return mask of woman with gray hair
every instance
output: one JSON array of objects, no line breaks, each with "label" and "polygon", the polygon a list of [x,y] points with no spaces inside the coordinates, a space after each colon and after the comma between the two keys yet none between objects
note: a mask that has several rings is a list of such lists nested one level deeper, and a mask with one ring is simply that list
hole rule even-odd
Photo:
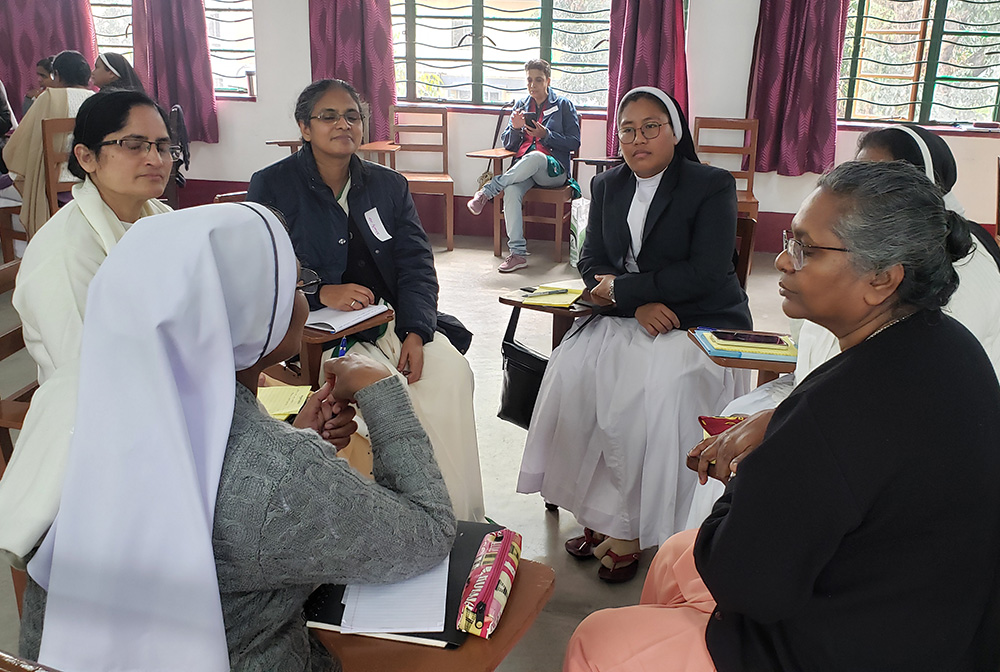
[{"label": "woman with gray hair", "polygon": [[703,526],[668,539],[652,562],[640,606],[594,613],[580,625],[571,641],[564,670],[637,669],[643,661],[666,661],[658,669],[711,670],[982,670],[1000,667],[1000,602],[997,589],[1000,543],[1000,387],[984,348],[964,326],[940,311],[960,283],[952,262],[968,254],[972,239],[959,216],[945,209],[939,189],[909,164],[848,162],[824,176],[794,218],[784,251],[776,259],[785,314],[817,322],[837,335],[844,352],[812,372],[776,410],[763,443],[745,459]]}]

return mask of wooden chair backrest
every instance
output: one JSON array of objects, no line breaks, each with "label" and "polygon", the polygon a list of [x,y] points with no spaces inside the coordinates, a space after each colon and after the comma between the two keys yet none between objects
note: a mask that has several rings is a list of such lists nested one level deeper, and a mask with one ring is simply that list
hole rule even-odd
[{"label": "wooden chair backrest", "polygon": [[242,202],[246,201],[248,191],[239,191],[237,192],[230,192],[216,195],[213,200],[214,203],[219,203]]},{"label": "wooden chair backrest", "polygon": [[737,220],[737,256],[736,273],[740,286],[745,290],[747,285],[755,239],[756,220],[746,217],[739,217]]},{"label": "wooden chair backrest", "polygon": [[[442,169],[439,173],[448,174],[448,111],[446,107],[437,107],[414,105],[398,105],[390,107],[390,139],[401,147],[400,152],[440,153]],[[398,123],[397,114],[408,114],[422,115],[421,120]],[[427,135],[438,136],[441,140],[434,142],[425,140]],[[428,172],[434,171],[406,171],[411,173]],[[407,136],[406,142],[402,140],[402,134]],[[413,135],[421,136],[413,139]]]},{"label": "wooden chair backrest", "polygon": [[67,163],[70,153],[64,150],[64,135],[73,133],[75,124],[75,118],[43,119],[41,124],[43,140],[43,160],[46,196],[48,201],[50,214],[54,214],[58,209],[58,193],[71,191],[76,182],[59,182],[60,164]]},{"label": "wooden chair backrest", "polygon": [[0,672],[59,672],[53,668],[46,667],[14,656],[0,651]]},{"label": "wooden chair backrest", "polygon": [[[693,135],[693,139],[699,158],[703,160],[702,154],[732,154],[741,156],[742,165],[746,165],[748,169],[734,170],[730,171],[736,179],[746,181],[746,191],[752,193],[757,149],[758,120],[750,119],[696,117]],[[742,145],[708,145],[701,142],[701,130],[738,130],[744,132],[744,141]]]}]

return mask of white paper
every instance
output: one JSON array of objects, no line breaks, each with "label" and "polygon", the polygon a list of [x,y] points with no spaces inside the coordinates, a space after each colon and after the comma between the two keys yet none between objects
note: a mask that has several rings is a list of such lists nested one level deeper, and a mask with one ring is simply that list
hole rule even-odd
[{"label": "white paper", "polygon": [[377,208],[373,208],[366,212],[365,213],[365,219],[376,238],[384,243],[392,237],[383,224],[378,213]]},{"label": "white paper", "polygon": [[364,308],[350,311],[340,311],[332,308],[326,307],[310,312],[306,326],[312,327],[323,330],[327,330],[335,333],[360,323],[388,310],[388,306],[384,304],[373,304]]},{"label": "white paper", "polygon": [[349,585],[345,600],[345,609],[341,623],[341,633],[391,633],[444,632],[449,560],[447,556],[442,563],[425,573],[402,582],[385,585]]}]

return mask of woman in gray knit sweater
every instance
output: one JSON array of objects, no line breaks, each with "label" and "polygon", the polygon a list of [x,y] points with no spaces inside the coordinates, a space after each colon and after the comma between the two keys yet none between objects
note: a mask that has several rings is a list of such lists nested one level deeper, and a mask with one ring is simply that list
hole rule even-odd
[{"label": "woman in gray knit sweater", "polygon": [[[328,362],[329,381],[299,414],[310,429],[299,429],[268,417],[255,397],[259,371],[296,353],[308,311],[302,292],[296,290],[297,265],[286,232],[272,211],[255,204],[225,204],[185,210],[145,219],[128,234],[102,266],[91,286],[84,330],[78,414],[59,515],[31,563],[22,624],[21,655],[61,669],[339,671],[340,665],[307,634],[301,609],[307,597],[320,583],[388,583],[422,573],[439,563],[450,551],[457,523],[426,433],[414,415],[406,390],[381,365],[354,355]],[[331,416],[329,397],[358,403],[370,425],[375,483],[358,475],[318,433]]]}]

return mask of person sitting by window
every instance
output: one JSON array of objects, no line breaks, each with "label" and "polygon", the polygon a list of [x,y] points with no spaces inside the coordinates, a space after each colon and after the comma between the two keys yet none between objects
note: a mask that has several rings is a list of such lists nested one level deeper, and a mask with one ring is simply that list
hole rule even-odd
[{"label": "person sitting by window", "polygon": [[554,351],[544,375],[528,433],[517,489],[521,493],[540,492],[547,502],[571,511],[584,527],[584,535],[566,541],[566,550],[577,558],[601,557],[600,578],[613,583],[634,578],[641,549],[657,545],[684,526],[698,478],[684,467],[685,452],[703,436],[697,416],[715,414],[747,387],[747,372],[717,366],[687,337],[686,328],[697,326],[744,329],[752,327],[747,298],[734,272],[737,202],[735,180],[727,170],[699,163],[688,126],[675,101],[658,88],[640,87],[625,94],[618,107],[618,132],[625,164],[594,177],[589,225],[578,269],[594,297],[614,304],[612,313],[596,317],[568,335]]},{"label": "person sitting by window", "polygon": [[[449,555],[457,525],[428,439],[400,381],[372,360],[351,354],[327,364],[328,381],[297,415],[297,428],[268,416],[255,399],[260,371],[298,353],[309,305],[297,286],[298,264],[280,217],[261,204],[241,203],[203,206],[150,217],[136,225],[107,258],[92,281],[84,328],[77,418],[58,517],[28,567],[20,655],[63,670],[122,669],[331,671],[341,667],[308,633],[302,615],[304,602],[319,583],[393,583],[427,571]],[[355,472],[317,432],[332,413],[329,396],[359,403],[371,425],[375,483]]]},{"label": "person sitting by window", "polygon": [[511,168],[502,175],[496,176],[479,190],[468,203],[468,209],[475,215],[479,215],[488,201],[503,193],[503,206],[510,254],[498,268],[500,272],[512,272],[527,266],[527,245],[524,232],[522,208],[523,197],[531,187],[560,187],[567,183],[570,173],[570,154],[580,148],[580,123],[578,114],[572,102],[551,90],[551,68],[548,62],[536,58],[525,64],[528,96],[516,102],[507,127],[501,137],[505,149],[516,152]]},{"label": "person sitting by window", "polygon": [[[809,373],[840,353],[840,344],[834,333],[809,320],[802,323],[798,339],[798,357],[794,374],[769,383],[734,401],[723,411],[723,415],[750,414],[748,419],[723,433],[706,440],[690,452],[701,468],[700,479],[705,486],[697,490],[688,527],[697,527],[705,519],[722,490],[728,471],[723,470],[721,482],[708,479],[707,466],[712,460],[739,463],[740,455],[760,443],[776,405],[790,394],[792,388],[807,377]],[[996,372],[1000,375],[1000,248],[993,237],[981,225],[960,217],[957,225],[967,228],[974,237],[974,244],[968,256],[956,262],[955,267],[961,282],[943,310],[963,324],[977,337],[989,356]],[[962,217],[964,210],[951,191],[957,180],[957,166],[953,155],[945,141],[934,133],[917,125],[901,124],[866,132],[859,139],[857,159],[869,161],[905,161],[921,169],[944,193],[945,206]]]},{"label": "person sitting by window", "polygon": [[[11,173],[16,174],[15,185],[23,198],[20,214],[20,220],[30,238],[51,216],[45,188],[45,179],[41,122],[46,119],[75,117],[83,102],[94,93],[89,87],[91,69],[81,54],[75,51],[62,51],[53,60],[53,81],[39,96],[12,135],[3,150],[3,159]],[[60,168],[59,181],[71,182],[78,180],[63,164]],[[72,138],[66,136],[64,151],[70,151],[72,147]]]},{"label": "person sitting by window", "polygon": [[30,107],[46,88],[52,85],[52,65],[54,57],[50,56],[41,59],[36,63],[35,72],[37,79],[36,86],[26,92],[25,96],[22,102],[22,115],[26,115]]},{"label": "person sitting by window", "polygon": [[120,54],[112,52],[105,52],[100,54],[95,62],[91,77],[93,84],[103,91],[123,89],[145,92],[143,85],[131,64]]},{"label": "person sitting by window", "polygon": [[293,112],[304,142],[299,152],[253,174],[247,199],[274,207],[285,215],[299,260],[322,280],[318,293],[309,297],[311,310],[328,307],[343,311],[359,310],[379,301],[386,301],[395,310],[395,320],[384,327],[366,331],[354,339],[349,351],[365,353],[405,379],[417,414],[428,433],[459,519],[480,520],[485,515],[473,402],[473,373],[462,353],[468,349],[472,336],[456,318],[437,312],[438,284],[430,242],[421,224],[404,177],[392,170],[356,156],[364,132],[360,98],[352,85],[341,80],[329,79],[311,83],[301,92]]},{"label": "person sitting by window", "polygon": [[582,622],[570,641],[564,672],[621,669],[823,672],[901,670],[916,672],[992,670],[1000,667],[998,568],[1000,557],[1000,385],[981,343],[968,329],[942,311],[960,282],[955,262],[965,257],[974,241],[956,213],[946,210],[938,188],[916,168],[904,163],[847,162],[823,177],[792,220],[792,236],[776,261],[784,314],[813,321],[836,334],[843,352],[814,370],[775,411],[763,443],[743,460],[702,528],[671,537],[653,560],[639,606],[595,612]]}]

